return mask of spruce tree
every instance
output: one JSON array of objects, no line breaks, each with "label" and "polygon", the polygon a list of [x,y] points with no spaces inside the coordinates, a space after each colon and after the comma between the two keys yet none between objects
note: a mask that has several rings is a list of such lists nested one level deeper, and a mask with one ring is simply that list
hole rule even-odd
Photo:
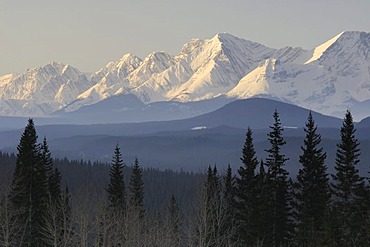
[{"label": "spruce tree", "polygon": [[[235,178],[232,174],[232,170],[230,164],[229,164],[225,175],[223,178],[223,185],[224,183],[223,190],[223,203],[225,210],[227,213],[228,214],[232,214],[234,210],[235,202]],[[230,220],[232,219],[231,217]]]},{"label": "spruce tree", "polygon": [[221,226],[224,220],[221,199],[221,185],[217,170],[216,165],[213,168],[209,165],[207,172],[207,177],[203,188],[202,195],[202,199],[197,218],[196,235],[196,246],[222,246],[221,232],[222,230]]},{"label": "spruce tree", "polygon": [[62,196],[61,184],[62,180],[62,176],[58,168],[55,168],[53,172],[50,176],[48,180],[49,180],[49,184],[48,189],[49,187],[49,193],[50,203],[53,204],[58,204],[61,202]]},{"label": "spruce tree", "polygon": [[129,201],[132,208],[139,211],[139,214],[140,218],[144,218],[145,210],[143,206],[144,194],[144,185],[142,177],[142,171],[139,165],[138,159],[136,157],[135,162],[132,171],[132,172],[129,185],[130,195],[130,199]]},{"label": "spruce tree", "polygon": [[229,163],[226,173],[223,178],[223,188],[222,209],[223,219],[220,226],[221,238],[225,239],[228,246],[232,245],[233,241],[235,241],[236,232],[235,221],[235,178],[232,173],[232,169]]},{"label": "spruce tree", "polygon": [[255,229],[252,222],[251,217],[253,216],[256,206],[255,199],[256,195],[257,177],[255,172],[258,162],[255,151],[253,143],[252,131],[249,127],[246,133],[246,137],[244,146],[242,150],[242,155],[241,160],[243,164],[238,171],[239,176],[236,180],[236,203],[237,237],[237,241],[245,245],[250,245],[254,244],[256,237]]},{"label": "spruce tree", "polygon": [[214,165],[213,170],[210,165],[207,173],[206,190],[206,195],[207,201],[209,205],[214,204],[220,204],[221,196],[221,185],[216,165]]},{"label": "spruce tree", "polygon": [[351,113],[347,110],[340,132],[341,140],[337,147],[335,166],[336,174],[332,175],[333,180],[332,187],[334,195],[334,209],[337,214],[338,223],[339,221],[337,240],[338,244],[342,246],[363,246],[365,229],[363,217],[366,198],[364,178],[359,175],[359,171],[357,167],[359,160],[360,153],[359,142],[355,137],[356,130],[353,123],[353,119]]},{"label": "spruce tree", "polygon": [[66,186],[62,195],[61,201],[62,223],[61,242],[64,244],[61,246],[69,246],[72,242],[73,236],[74,234],[71,217],[72,211],[70,200],[71,197],[68,186]]},{"label": "spruce tree", "polygon": [[45,215],[47,211],[48,194],[47,191],[47,180],[46,171],[44,163],[40,161],[40,146],[37,142],[37,136],[33,121],[32,119],[29,119],[24,131],[20,138],[20,142],[17,148],[18,154],[17,152],[16,166],[13,178],[12,187],[12,202],[15,209],[20,212],[18,215],[20,221],[26,225],[23,241],[23,246],[45,246],[43,233],[45,228]]},{"label": "spruce tree", "polygon": [[[45,136],[42,143],[40,146],[40,162],[44,164],[43,165],[45,168],[45,173],[48,179],[48,188],[51,187],[51,179],[53,175],[53,162],[46,138]],[[50,194],[50,191],[49,192]]]},{"label": "spruce tree", "polygon": [[107,189],[108,195],[108,202],[110,207],[115,210],[120,211],[125,210],[126,206],[126,199],[124,179],[123,172],[124,165],[119,145],[117,144],[115,148],[110,171],[110,182]]},{"label": "spruce tree", "polygon": [[180,209],[178,204],[174,195],[172,193],[168,206],[168,215],[167,222],[168,232],[167,230],[169,246],[180,246],[181,240],[181,220]]},{"label": "spruce tree", "polygon": [[282,154],[281,149],[286,143],[282,135],[283,130],[278,113],[276,109],[273,115],[274,123],[270,128],[271,130],[268,134],[268,139],[270,143],[271,147],[266,150],[268,156],[266,159],[266,163],[268,167],[268,182],[271,193],[270,201],[271,205],[270,220],[272,229],[271,230],[271,236],[266,240],[271,241],[271,245],[274,247],[287,245],[291,239],[292,230],[291,219],[291,204],[290,185],[288,177],[288,173],[284,167],[285,163],[288,159]]},{"label": "spruce tree", "polygon": [[126,238],[128,246],[144,246],[144,233],[148,230],[145,225],[145,210],[143,205],[144,197],[144,185],[142,177],[142,170],[139,165],[138,159],[136,157],[132,172],[128,188],[129,188],[129,195],[127,216],[125,220],[127,219],[128,229]]},{"label": "spruce tree", "polygon": [[265,170],[265,165],[262,159],[259,166],[259,172],[256,176],[256,184],[254,197],[253,202],[253,212],[250,217],[251,231],[254,235],[252,237],[253,242],[250,246],[267,246],[271,245],[271,241],[268,240],[271,236],[272,229],[271,218],[271,212],[272,204],[271,200],[272,196],[272,191],[270,187],[269,180],[269,174]]},{"label": "spruce tree", "polygon": [[326,154],[319,146],[321,142],[321,136],[317,133],[317,129],[311,112],[310,112],[304,129],[306,136],[304,140],[304,145],[300,147],[303,153],[298,159],[302,166],[299,170],[295,186],[296,192],[295,191],[296,221],[298,225],[297,240],[299,246],[321,246],[323,239],[325,223],[324,219],[327,217],[328,207],[330,196],[330,191],[328,179],[327,168],[325,164]]}]

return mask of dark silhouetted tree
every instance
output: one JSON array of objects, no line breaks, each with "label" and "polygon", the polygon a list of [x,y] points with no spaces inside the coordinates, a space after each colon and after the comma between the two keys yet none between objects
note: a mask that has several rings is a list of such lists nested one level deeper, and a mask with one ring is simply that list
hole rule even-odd
[{"label": "dark silhouetted tree", "polygon": [[222,208],[222,212],[223,216],[222,223],[220,227],[221,236],[224,240],[223,241],[228,245],[226,246],[231,246],[235,240],[236,233],[235,218],[236,213],[235,212],[235,204],[236,206],[235,197],[235,189],[236,191],[235,182],[235,178],[232,173],[231,165],[229,164],[227,168],[226,173],[223,178],[223,187]]},{"label": "dark silhouetted tree", "polygon": [[334,196],[334,209],[336,213],[337,221],[339,224],[337,234],[335,237],[339,246],[365,246],[364,242],[368,242],[364,239],[366,234],[364,233],[365,229],[364,213],[366,212],[366,198],[364,178],[360,176],[357,166],[359,162],[360,151],[359,142],[355,137],[355,129],[351,113],[347,110],[340,132],[341,140],[337,147],[335,166],[336,174],[332,175],[333,181],[332,185]]},{"label": "dark silhouetted tree", "polygon": [[143,217],[145,213],[145,210],[143,206],[144,194],[144,183],[142,177],[142,171],[139,165],[138,159],[136,157],[135,162],[132,171],[129,187],[130,193],[130,206],[140,211],[140,217]]},{"label": "dark silhouetted tree", "polygon": [[43,231],[45,228],[45,218],[47,210],[48,194],[47,188],[48,184],[46,173],[45,164],[40,161],[40,146],[37,142],[37,136],[33,121],[32,119],[29,119],[24,131],[20,138],[20,142],[17,148],[18,154],[17,152],[16,166],[13,178],[12,198],[12,202],[15,209],[19,209],[22,213],[18,215],[19,219],[27,226],[23,240],[23,244],[26,246],[44,246],[43,237],[44,236]]},{"label": "dark silhouetted tree", "polygon": [[[45,168],[45,173],[48,180],[48,192],[50,195],[50,188],[54,186],[50,184],[56,181],[51,181],[53,178],[55,172],[53,169],[53,162],[46,138],[45,136],[40,146],[40,161],[43,165]],[[58,189],[61,190],[61,188]]]},{"label": "dark silhouetted tree", "polygon": [[181,224],[182,226],[181,220],[180,209],[178,204],[174,195],[172,193],[169,203],[168,207],[167,226],[168,246],[172,246],[177,247],[175,246],[180,246],[181,240]]},{"label": "dark silhouetted tree", "polygon": [[115,149],[112,161],[110,173],[110,182],[107,189],[108,195],[108,202],[110,207],[114,209],[122,211],[123,210],[125,210],[126,206],[126,197],[124,179],[123,172],[124,164],[122,158],[121,152],[119,147],[117,143]]},{"label": "dark silhouetted tree", "polygon": [[243,149],[242,150],[242,156],[241,160],[243,164],[238,171],[239,176],[236,180],[236,212],[237,234],[237,241],[245,245],[253,245],[256,239],[256,234],[255,229],[253,225],[252,218],[257,205],[255,199],[257,191],[256,192],[257,181],[256,170],[258,163],[253,143],[252,131],[249,127],[246,133],[246,137]]},{"label": "dark silhouetted tree", "polygon": [[283,130],[278,113],[276,109],[273,115],[274,123],[270,128],[271,130],[268,134],[268,139],[270,143],[271,147],[266,150],[268,156],[266,160],[266,164],[268,167],[268,182],[271,193],[270,204],[271,202],[270,223],[272,228],[271,231],[271,235],[268,241],[271,241],[272,246],[274,247],[287,245],[290,241],[292,236],[291,211],[291,203],[290,184],[287,171],[284,167],[285,163],[288,159],[282,153],[281,149],[286,143],[282,135]]},{"label": "dark silhouetted tree", "polygon": [[327,218],[328,208],[330,196],[330,189],[328,179],[327,168],[325,164],[326,154],[320,146],[321,141],[321,137],[318,133],[311,112],[310,112],[304,129],[306,136],[304,140],[304,144],[301,148],[303,154],[298,158],[302,166],[299,170],[296,183],[295,184],[295,201],[297,229],[297,241],[299,246],[322,246],[324,238],[325,219]]}]

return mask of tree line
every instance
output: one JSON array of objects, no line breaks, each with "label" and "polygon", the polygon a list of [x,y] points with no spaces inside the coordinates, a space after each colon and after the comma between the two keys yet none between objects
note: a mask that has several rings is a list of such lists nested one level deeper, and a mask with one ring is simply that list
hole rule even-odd
[{"label": "tree line", "polygon": [[310,111],[304,130],[305,136],[299,157],[300,167],[296,178],[290,177],[285,167],[287,158],[282,151],[285,142],[279,114],[275,110],[268,135],[269,147],[266,151],[268,158],[259,160],[254,148],[252,129],[247,129],[241,160],[242,164],[234,176],[230,164],[225,173],[221,175],[216,166],[209,166],[206,174],[201,176],[203,182],[198,183],[199,176],[190,176],[196,188],[188,208],[178,203],[181,193],[164,197],[162,192],[155,195],[166,202],[166,209],[149,212],[151,205],[145,205],[145,186],[151,186],[150,181],[144,185],[143,171],[137,158],[128,171],[123,161],[119,144],[115,147],[109,169],[109,181],[99,193],[102,199],[92,201],[83,190],[71,194],[69,188],[62,186],[62,176],[51,155],[46,139],[39,143],[33,121],[31,118],[21,137],[17,150],[15,167],[11,183],[7,187],[3,187],[0,207],[0,246],[180,246],[221,247],[226,246],[271,247],[300,246],[304,247],[325,246],[333,247],[348,246],[370,246],[370,189],[366,178],[359,175],[358,166],[360,153],[359,142],[355,136],[355,129],[351,113],[347,111],[340,132],[340,141],[337,145],[334,174],[327,174],[326,154],[321,145],[321,138]]}]

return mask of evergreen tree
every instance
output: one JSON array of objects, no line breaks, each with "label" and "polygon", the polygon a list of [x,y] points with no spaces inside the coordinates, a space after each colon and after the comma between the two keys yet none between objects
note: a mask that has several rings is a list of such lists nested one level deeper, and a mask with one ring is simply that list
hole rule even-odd
[{"label": "evergreen tree", "polygon": [[46,171],[44,163],[40,161],[40,146],[37,142],[37,136],[33,121],[32,119],[29,119],[24,131],[20,138],[20,142],[17,148],[18,154],[17,152],[16,166],[13,178],[12,201],[14,208],[22,212],[18,216],[21,222],[27,225],[23,240],[23,246],[44,246],[43,237],[43,232],[45,228],[45,215],[47,211],[48,194],[47,191],[47,180]]},{"label": "evergreen tree", "polygon": [[209,205],[214,204],[215,204],[219,205],[221,200],[221,186],[220,179],[218,173],[218,171],[216,165],[214,165],[213,170],[209,165],[209,167],[207,175],[206,189],[207,201]]},{"label": "evergreen tree", "polygon": [[334,195],[334,209],[337,214],[337,218],[340,223],[338,230],[337,241],[340,246],[364,246],[365,242],[369,243],[364,238],[365,234],[364,217],[364,213],[366,210],[366,203],[364,178],[360,176],[357,167],[359,160],[360,153],[359,142],[355,137],[355,129],[351,113],[347,111],[340,131],[341,141],[337,146],[335,165],[336,174],[332,175],[333,181],[332,187]]},{"label": "evergreen tree", "polygon": [[62,192],[61,188],[62,176],[58,169],[59,168],[55,168],[53,173],[49,176],[49,187],[48,185],[49,191],[49,196],[51,204],[59,204],[62,198]]},{"label": "evergreen tree", "polygon": [[256,237],[256,233],[251,218],[255,210],[257,205],[255,199],[256,195],[257,177],[255,171],[258,164],[254,147],[253,143],[252,130],[249,128],[247,129],[245,143],[242,152],[242,156],[241,160],[243,164],[238,171],[239,176],[236,180],[236,204],[237,234],[237,241],[244,245],[250,245],[254,244]]},{"label": "evergreen tree", "polygon": [[272,244],[270,240],[272,229],[272,225],[270,220],[272,203],[271,201],[272,195],[272,191],[270,187],[269,180],[269,174],[265,170],[265,166],[263,161],[261,160],[259,167],[259,172],[256,176],[256,184],[254,197],[253,202],[253,212],[250,217],[251,226],[250,231],[253,232],[252,238],[253,242],[250,246],[268,246]]},{"label": "evergreen tree", "polygon": [[[53,167],[53,162],[49,148],[47,142],[46,137],[44,137],[43,141],[40,147],[40,161],[43,165],[45,168],[45,173],[47,177],[48,181],[48,189],[53,186],[51,185],[52,181],[51,180],[54,174]],[[49,191],[48,191],[49,193],[51,192]]]},{"label": "evergreen tree", "polygon": [[[234,210],[235,200],[235,178],[232,174],[232,170],[230,164],[229,164],[227,168],[226,174],[223,179],[224,188],[223,191],[223,203],[225,210],[228,214],[232,214]],[[232,219],[231,217],[230,220]]]},{"label": "evergreen tree", "polygon": [[169,242],[168,246],[174,246],[172,247],[180,246],[181,240],[181,220],[180,209],[178,204],[174,195],[172,194],[169,202],[168,209],[168,220],[167,224],[168,230],[167,235],[168,233]]},{"label": "evergreen tree", "polygon": [[223,193],[222,208],[223,218],[222,223],[220,227],[221,237],[224,239],[228,246],[232,245],[233,241],[235,241],[236,229],[235,224],[235,178],[232,174],[232,170],[230,165],[228,165],[226,173],[223,179]]},{"label": "evergreen tree", "polygon": [[43,141],[40,145],[40,155],[39,161],[42,167],[44,167],[47,184],[47,210],[44,217],[45,225],[43,229],[44,241],[47,244],[54,246],[58,245],[62,245],[63,241],[65,240],[64,236],[65,232],[65,211],[61,186],[62,180],[62,176],[58,168],[53,168],[53,160],[47,142],[46,138],[44,137]]},{"label": "evergreen tree", "polygon": [[202,193],[202,198],[200,207],[198,213],[196,227],[196,237],[195,246],[221,246],[222,242],[221,236],[222,236],[221,232],[222,230],[221,226],[223,222],[224,218],[223,210],[221,200],[221,184],[219,178],[217,169],[215,164],[213,169],[209,165],[207,172],[207,176]]},{"label": "evergreen tree", "polygon": [[128,246],[144,246],[144,234],[148,229],[145,224],[145,210],[143,205],[144,195],[144,185],[142,177],[142,170],[139,165],[138,159],[136,157],[129,183],[129,193],[130,191],[129,200],[129,205],[127,215],[127,222],[128,226],[127,237],[127,241]]},{"label": "evergreen tree", "polygon": [[115,148],[114,155],[112,161],[110,173],[110,182],[107,189],[108,195],[109,206],[117,210],[124,210],[126,207],[126,203],[125,186],[124,181],[123,170],[124,166],[120,149],[118,145],[118,143]]},{"label": "evergreen tree", "polygon": [[71,215],[72,217],[72,210],[70,200],[71,197],[68,186],[66,186],[61,200],[62,223],[61,242],[64,244],[61,246],[69,246],[71,245],[74,233],[73,229]]},{"label": "evergreen tree", "polygon": [[135,162],[132,171],[132,175],[131,175],[129,187],[130,193],[130,206],[135,209],[139,210],[139,214],[141,219],[145,215],[145,210],[143,206],[144,194],[144,185],[142,177],[142,171],[139,165],[138,159],[136,157]]},{"label": "evergreen tree", "polygon": [[296,192],[295,191],[296,220],[298,225],[297,240],[299,246],[321,246],[323,239],[325,222],[323,220],[327,217],[328,207],[330,196],[330,190],[328,180],[327,168],[325,164],[326,154],[323,149],[318,147],[321,142],[321,137],[318,133],[311,112],[310,112],[304,129],[306,136],[304,140],[304,144],[301,148],[303,154],[298,158],[302,166],[299,170],[295,186]]},{"label": "evergreen tree", "polygon": [[288,159],[281,153],[281,149],[286,143],[282,135],[283,130],[278,113],[276,109],[273,115],[274,123],[270,128],[271,130],[268,134],[268,139],[270,143],[271,147],[265,151],[269,154],[266,161],[268,168],[268,182],[271,193],[270,201],[271,205],[270,220],[272,229],[270,238],[267,240],[271,242],[271,246],[275,247],[280,246],[287,246],[291,238],[292,231],[291,218],[291,204],[290,185],[287,172],[284,167],[285,163]]}]

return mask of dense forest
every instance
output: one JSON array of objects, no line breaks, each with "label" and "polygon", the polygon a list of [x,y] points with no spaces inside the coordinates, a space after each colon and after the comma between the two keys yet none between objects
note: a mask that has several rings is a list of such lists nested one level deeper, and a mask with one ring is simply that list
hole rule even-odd
[{"label": "dense forest", "polygon": [[321,146],[321,137],[310,112],[304,129],[305,135],[299,156],[300,165],[297,177],[291,177],[285,167],[288,157],[281,151],[285,143],[279,113],[275,111],[267,138],[271,146],[265,150],[267,158],[263,160],[258,159],[253,142],[253,131],[248,127],[241,155],[242,166],[234,172],[229,165],[225,171],[219,171],[216,165],[210,165],[205,172],[189,172],[140,168],[140,156],[131,164],[124,164],[120,144],[112,148],[112,160],[110,164],[79,160],[53,159],[45,137],[40,144],[32,118],[30,119],[20,139],[16,154],[0,153],[0,246],[177,246],[222,247],[240,246],[253,247],[317,246],[340,247],[346,246],[361,247],[370,246],[370,189],[367,178],[360,176],[357,167],[361,153],[351,113],[347,111],[340,132],[340,141],[337,145],[334,174],[327,174],[326,152]]}]

